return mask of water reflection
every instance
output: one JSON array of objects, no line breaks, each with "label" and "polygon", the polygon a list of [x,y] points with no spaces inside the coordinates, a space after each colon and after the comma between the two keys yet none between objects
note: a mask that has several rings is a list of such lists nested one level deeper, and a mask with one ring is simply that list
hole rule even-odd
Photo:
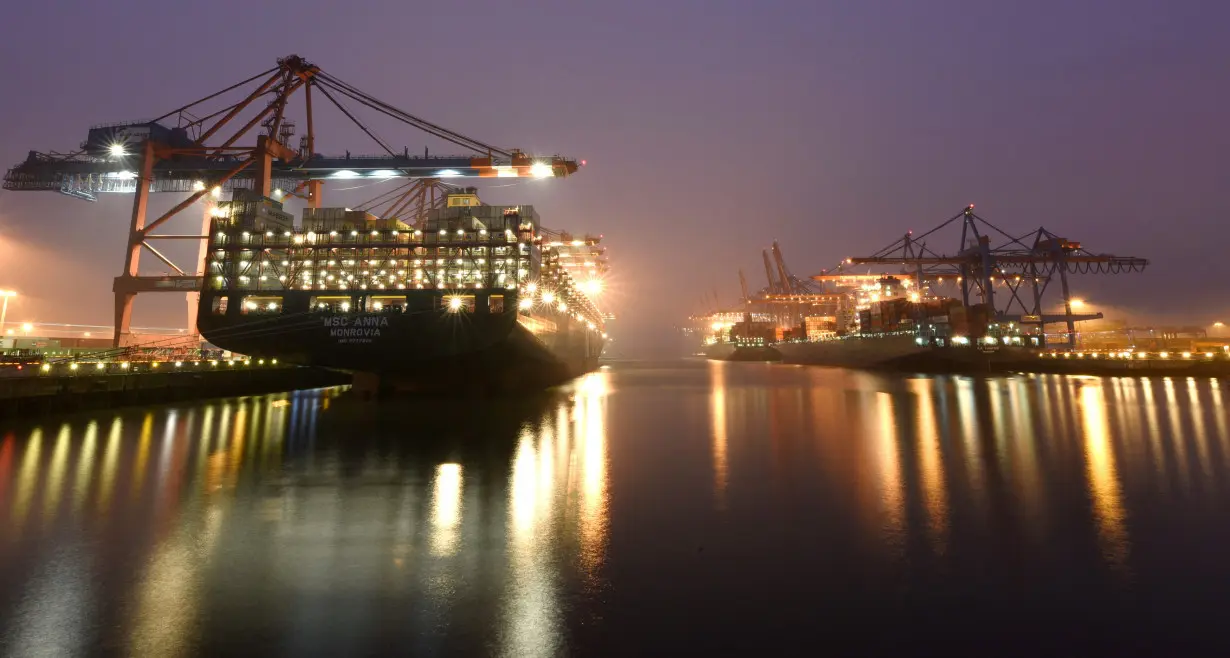
[{"label": "water reflection", "polygon": [[1117,569],[1126,569],[1129,549],[1124,506],[1115,461],[1114,449],[1106,416],[1105,401],[1100,384],[1088,381],[1081,387],[1080,404],[1091,493],[1102,552],[1111,566]]},{"label": "water reflection", "polygon": [[103,644],[127,655],[225,654],[261,628],[259,653],[352,655],[378,652],[391,641],[413,654],[546,655],[577,652],[574,643],[617,619],[636,619],[642,605],[660,619],[714,599],[726,606],[765,605],[767,590],[854,591],[923,597],[947,575],[974,564],[976,581],[1005,586],[1035,577],[1143,583],[1156,563],[1157,533],[1184,521],[1156,514],[1167,501],[1217,511],[1230,448],[1221,388],[1215,380],[1185,379],[894,377],[834,370],[739,364],[700,364],[685,368],[601,370],[549,395],[517,399],[404,401],[373,407],[326,390],[89,415],[0,430],[0,582],[18,595],[0,598],[0,653],[83,652]]},{"label": "water reflection", "polygon": [[[1221,398],[1216,381],[1040,376],[982,379],[962,377],[904,378],[814,370],[796,378],[786,370],[776,371],[775,397],[789,401],[792,386],[809,390],[801,405],[777,404],[763,409],[751,394],[734,393],[732,377],[751,376],[753,371],[728,364],[708,366],[712,463],[731,462],[724,445],[759,445],[760,453],[772,460],[783,448],[772,429],[781,426],[815,444],[823,479],[816,495],[855,503],[866,543],[880,547],[891,560],[907,558],[925,545],[933,556],[944,556],[956,538],[988,527],[1004,550],[1020,550],[1023,541],[1041,555],[1072,539],[1073,516],[1083,513],[1096,543],[1097,560],[1109,570],[1126,574],[1132,572],[1132,504],[1124,478],[1156,471],[1167,477],[1142,479],[1136,490],[1179,495],[1217,491],[1224,463],[1212,464],[1226,443],[1225,427],[1227,410],[1202,400]],[[817,467],[802,463],[781,473],[768,471],[764,491],[779,487],[789,478]],[[738,425],[726,423],[729,414],[739,414]],[[736,461],[745,469],[752,457]]]},{"label": "water reflection", "polygon": [[903,558],[906,542],[906,529],[905,488],[899,451],[901,447],[898,434],[894,396],[888,392],[873,393],[873,401],[863,407],[866,415],[864,429],[870,433],[878,478],[878,487],[880,499],[880,523],[884,542],[893,553]]},{"label": "water reflection", "polygon": [[457,528],[460,520],[462,501],[462,486],[461,465],[455,463],[439,464],[436,470],[434,481],[432,501],[433,515],[432,551],[434,555],[445,556],[454,554],[458,547],[458,535]]},{"label": "water reflection", "polygon": [[[572,388],[544,396],[485,402],[434,400],[385,408],[338,400],[328,391],[240,399],[183,408],[104,415],[6,433],[0,439],[0,535],[11,559],[0,568],[32,593],[24,606],[0,612],[1,648],[18,652],[46,641],[51,626],[72,633],[71,653],[95,641],[81,629],[112,633],[87,617],[98,614],[114,617],[129,655],[176,655],[208,648],[213,641],[201,624],[203,605],[249,607],[286,588],[301,593],[298,605],[272,606],[297,633],[296,648],[362,652],[318,622],[321,605],[302,599],[348,592],[394,592],[415,600],[423,636],[446,634],[450,619],[476,605],[503,620],[491,630],[501,653],[520,656],[553,653],[563,646],[560,592],[572,583],[587,590],[601,589],[608,530],[606,417],[610,375],[602,371],[578,380]],[[507,577],[498,600],[476,603],[474,574],[501,562],[507,560]],[[99,592],[65,585],[99,578],[112,582],[113,592]],[[74,548],[52,557],[36,548],[54,538]],[[132,603],[97,611],[104,598]],[[18,572],[18,564],[44,565]]]},{"label": "water reflection", "polygon": [[948,506],[943,457],[940,438],[942,429],[936,417],[937,402],[934,397],[934,389],[929,380],[910,380],[911,388],[918,397],[917,422],[919,461],[923,490],[922,494],[927,516],[928,531],[935,552],[942,553],[946,550],[948,526]]},{"label": "water reflection", "polygon": [[711,390],[710,405],[714,482],[713,486],[715,499],[719,508],[724,507],[727,482],[727,457],[728,439],[726,387],[726,362],[718,361],[709,361]]}]

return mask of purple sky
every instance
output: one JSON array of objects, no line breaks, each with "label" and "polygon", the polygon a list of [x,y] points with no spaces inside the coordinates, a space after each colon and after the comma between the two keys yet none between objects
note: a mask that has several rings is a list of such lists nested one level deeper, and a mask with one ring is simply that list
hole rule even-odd
[{"label": "purple sky", "polygon": [[[1204,322],[1230,315],[1220,283],[1230,277],[1225,251],[1230,63],[1230,5],[1209,0],[787,2],[407,3],[403,2],[295,3],[214,2],[180,10],[174,2],[22,2],[6,8],[0,32],[0,166],[18,163],[30,149],[72,151],[93,123],[152,117],[270,67],[279,56],[295,52],[377,97],[478,139],[531,152],[567,154],[590,163],[577,177],[492,190],[482,196],[491,203],[534,203],[549,226],[606,234],[623,354],[647,354],[676,345],[669,326],[700,307],[700,297],[716,288],[725,302],[737,299],[739,266],[762,285],[759,250],[777,237],[795,274],[810,274],[847,256],[869,254],[909,229],[922,231],[975,201],[979,214],[1017,233],[1042,224],[1099,252],[1146,256],[1154,262],[1146,275],[1079,279],[1073,288],[1098,304]],[[120,269],[131,198],[118,195],[91,205],[52,193],[0,193],[0,285],[22,291],[9,320],[110,323],[112,279]],[[321,152],[377,152],[334,111],[319,129]],[[142,296],[134,323],[165,326],[183,322],[180,297]],[[373,121],[390,143],[422,150],[423,136]],[[335,194],[326,200],[356,204],[363,197]]]}]

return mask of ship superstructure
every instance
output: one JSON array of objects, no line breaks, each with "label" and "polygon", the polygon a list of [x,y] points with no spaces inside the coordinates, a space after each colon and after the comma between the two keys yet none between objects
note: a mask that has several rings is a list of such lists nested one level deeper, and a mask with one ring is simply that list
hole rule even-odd
[{"label": "ship superstructure", "polygon": [[203,336],[214,344],[244,354],[279,357],[293,362],[398,378],[419,386],[458,380],[559,381],[593,368],[604,343],[603,315],[561,262],[561,252],[543,241],[538,215],[532,206],[495,206],[483,204],[472,187],[449,194],[446,207],[432,211],[421,228],[343,208],[307,209],[299,226],[275,199],[239,193],[232,201],[218,204],[214,214],[198,323]]}]

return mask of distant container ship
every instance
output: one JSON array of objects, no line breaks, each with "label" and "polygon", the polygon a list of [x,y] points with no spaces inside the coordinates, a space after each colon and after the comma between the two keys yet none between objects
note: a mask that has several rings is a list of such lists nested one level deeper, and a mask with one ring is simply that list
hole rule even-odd
[{"label": "distant container ship", "polygon": [[346,208],[306,209],[299,227],[278,201],[237,190],[235,198],[216,207],[198,315],[199,332],[212,344],[237,353],[350,372],[379,379],[379,386],[418,390],[471,388],[539,388],[553,386],[595,368],[605,343],[603,315],[561,261],[569,249],[588,242],[547,243],[533,207],[483,205],[472,188],[448,195],[446,208],[432,211],[422,228]]},{"label": "distant container ship", "polygon": [[[704,353],[708,358],[724,360],[756,360],[856,368],[904,369],[918,371],[982,371],[1028,362],[1044,347],[1044,339],[1036,325],[1024,325],[1014,322],[999,322],[981,305],[966,307],[957,299],[933,298],[915,302],[903,295],[877,300],[860,300],[850,319],[854,330],[841,333],[808,322],[796,328],[780,328],[772,319],[758,318],[747,312],[742,321],[721,327],[723,333],[706,344]],[[899,294],[900,280],[887,276],[877,289],[888,295]]]},{"label": "distant container ship", "polygon": [[981,305],[965,307],[956,299],[933,298],[921,303],[898,299],[870,303],[858,312],[859,331],[841,335],[831,332],[808,339],[788,334],[773,342],[767,339],[769,323],[733,324],[726,340],[711,342],[705,349],[705,355],[712,359],[778,361],[783,363],[923,373],[958,374],[1030,372],[1037,373],[1157,376],[1205,376],[1224,377],[1230,374],[1230,347],[1225,340],[1174,340],[1180,347],[1155,346],[1144,350],[1126,346],[1071,350],[1066,343],[1057,350],[1048,349],[1039,325],[997,320]]},{"label": "distant container ship", "polygon": [[997,322],[984,305],[963,306],[959,299],[935,298],[916,302],[902,297],[866,303],[858,312],[858,333],[839,335],[832,333],[813,340],[783,340],[774,345],[784,362],[862,368],[896,368],[945,371],[984,370],[998,365],[1030,361],[1044,346],[1044,338],[1037,325],[1024,325],[1014,322]]}]

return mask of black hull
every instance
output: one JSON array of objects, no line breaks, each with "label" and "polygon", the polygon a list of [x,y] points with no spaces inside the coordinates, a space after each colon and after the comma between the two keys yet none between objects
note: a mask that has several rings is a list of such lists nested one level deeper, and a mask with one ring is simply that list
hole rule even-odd
[{"label": "black hull", "polygon": [[706,347],[704,355],[710,359],[727,361],[774,362],[783,360],[782,354],[771,346],[747,345],[736,345],[729,343],[717,343]]},{"label": "black hull", "polygon": [[426,311],[401,314],[305,314],[297,316],[200,317],[199,326],[202,336],[214,345],[238,353],[261,358],[277,358],[283,362],[378,376],[382,387],[404,390],[516,389],[545,388],[557,385],[597,368],[603,342],[597,334],[566,318],[553,318],[554,330],[533,332],[518,320],[517,314],[479,314]]}]

